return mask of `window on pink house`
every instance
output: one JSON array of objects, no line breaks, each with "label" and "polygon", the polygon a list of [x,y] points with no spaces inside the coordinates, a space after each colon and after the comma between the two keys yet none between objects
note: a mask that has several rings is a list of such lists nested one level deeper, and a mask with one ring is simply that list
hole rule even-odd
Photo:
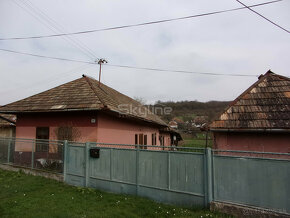
[{"label": "window on pink house", "polygon": [[48,141],[44,141],[49,139],[49,127],[37,127],[36,130],[36,139],[44,140],[42,141],[37,141],[36,144],[36,152],[48,152],[49,148],[49,144]]},{"label": "window on pink house", "polygon": [[152,136],[152,145],[156,145],[156,133],[153,133]]},{"label": "window on pink house", "polygon": [[[144,135],[144,145],[147,145],[147,135]],[[143,146],[143,149],[147,149],[147,146]]]},{"label": "window on pink house", "polygon": [[[139,144],[140,145],[140,149],[148,149],[146,148],[148,147],[143,145],[147,145],[147,135],[141,134],[137,135],[139,134],[135,134],[135,145]],[[135,146],[136,148],[138,147],[136,146]]]},{"label": "window on pink house", "polygon": [[164,136],[159,136],[160,145],[163,146],[162,150],[163,149],[164,150],[164,140],[165,140]]}]

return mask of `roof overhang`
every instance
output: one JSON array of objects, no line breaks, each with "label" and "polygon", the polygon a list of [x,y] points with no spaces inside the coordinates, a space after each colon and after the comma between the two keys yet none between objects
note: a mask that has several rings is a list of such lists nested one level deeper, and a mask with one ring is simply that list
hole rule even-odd
[{"label": "roof overhang", "polygon": [[167,127],[167,125],[145,118],[131,114],[126,113],[122,113],[118,111],[111,108],[104,107],[102,108],[71,108],[63,109],[43,110],[33,110],[19,111],[21,110],[13,111],[1,111],[1,109],[0,108],[0,113],[7,114],[18,114],[45,113],[65,112],[72,112],[91,111],[96,111],[111,112],[111,114],[114,114],[118,116],[118,117],[125,118],[137,121],[145,122],[151,124],[153,124],[164,127]]},{"label": "roof overhang", "polygon": [[119,117],[119,118],[123,118],[135,121],[144,122],[148,124],[155,125],[161,127],[169,127],[165,124],[164,124],[148,119],[133,115],[133,114],[126,113],[122,113],[116,110],[112,109],[103,109],[105,110],[101,110],[101,111],[109,113]]},{"label": "roof overhang", "polygon": [[44,113],[59,112],[76,111],[96,111],[101,109],[91,108],[75,108],[69,109],[69,108],[67,109],[60,109],[44,110],[26,110],[20,111],[22,110],[8,111],[1,111],[1,109],[0,108],[0,113],[7,114],[15,114],[32,113]]}]

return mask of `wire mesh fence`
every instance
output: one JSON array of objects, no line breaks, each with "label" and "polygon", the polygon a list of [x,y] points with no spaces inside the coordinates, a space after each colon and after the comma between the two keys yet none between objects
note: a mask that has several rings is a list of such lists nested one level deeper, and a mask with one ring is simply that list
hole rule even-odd
[{"label": "wire mesh fence", "polygon": [[156,145],[142,145],[138,144],[134,145],[130,144],[116,144],[104,143],[100,143],[90,142],[90,147],[109,148],[119,149],[124,150],[128,149],[130,150],[134,149],[137,150],[137,149],[141,150],[165,152],[199,152],[204,153],[205,148],[189,147],[179,147],[174,145],[170,146]]},{"label": "wire mesh fence", "polygon": [[0,138],[0,163],[2,163],[29,168],[36,169],[51,171],[59,173],[63,173],[63,161],[64,157],[63,146],[63,141],[36,140],[30,139],[8,138]]},{"label": "wire mesh fence", "polygon": [[272,159],[276,159],[280,160],[281,159],[290,160],[290,153],[286,153],[270,152],[253,151],[249,151],[231,150],[227,150],[213,149],[212,151],[215,156],[237,157],[252,158]]}]

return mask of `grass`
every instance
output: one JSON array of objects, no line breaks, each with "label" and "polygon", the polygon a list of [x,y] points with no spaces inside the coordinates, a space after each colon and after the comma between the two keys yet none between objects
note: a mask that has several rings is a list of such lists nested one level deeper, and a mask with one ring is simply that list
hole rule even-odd
[{"label": "grass", "polygon": [[[207,147],[206,146],[206,137],[205,133],[196,133],[195,135],[189,134],[182,134],[183,141],[180,142],[180,146],[183,147],[203,148]],[[211,139],[208,139],[208,146],[211,147],[213,143]]]},{"label": "grass", "polygon": [[228,217],[230,216],[218,213],[213,213],[207,210],[179,207],[157,203],[148,199],[134,196],[113,194],[87,188],[80,188],[67,185],[63,183],[37,176],[27,175],[21,172],[15,172],[5,171],[0,169],[0,217],[19,217],[23,218],[28,217],[78,217],[82,218],[89,217]]}]

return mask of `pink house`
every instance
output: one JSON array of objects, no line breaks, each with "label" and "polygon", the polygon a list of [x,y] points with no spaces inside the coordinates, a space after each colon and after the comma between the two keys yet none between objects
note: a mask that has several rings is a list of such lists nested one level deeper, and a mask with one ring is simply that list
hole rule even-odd
[{"label": "pink house", "polygon": [[[71,141],[107,143],[118,144],[135,144],[160,146],[160,150],[164,146],[170,146],[175,144],[174,138],[178,140],[181,137],[175,132],[170,130],[165,122],[164,122],[147,108],[131,98],[103,84],[87,76],[83,75],[83,77],[38,94],[4,106],[0,107],[1,113],[17,114],[16,129],[16,138],[38,139],[61,140],[67,139]],[[36,144],[35,151],[52,152],[55,150],[53,146],[47,147]],[[24,144],[16,145],[15,150],[19,152],[30,152],[32,148]]]},{"label": "pink house", "polygon": [[[223,114],[209,126],[214,135],[214,148],[224,150],[233,150],[250,151],[267,152],[290,153],[290,79],[284,76],[278,75],[270,71],[268,71],[265,75],[261,75],[258,80],[230,104]],[[284,156],[289,158],[290,156]]]}]

